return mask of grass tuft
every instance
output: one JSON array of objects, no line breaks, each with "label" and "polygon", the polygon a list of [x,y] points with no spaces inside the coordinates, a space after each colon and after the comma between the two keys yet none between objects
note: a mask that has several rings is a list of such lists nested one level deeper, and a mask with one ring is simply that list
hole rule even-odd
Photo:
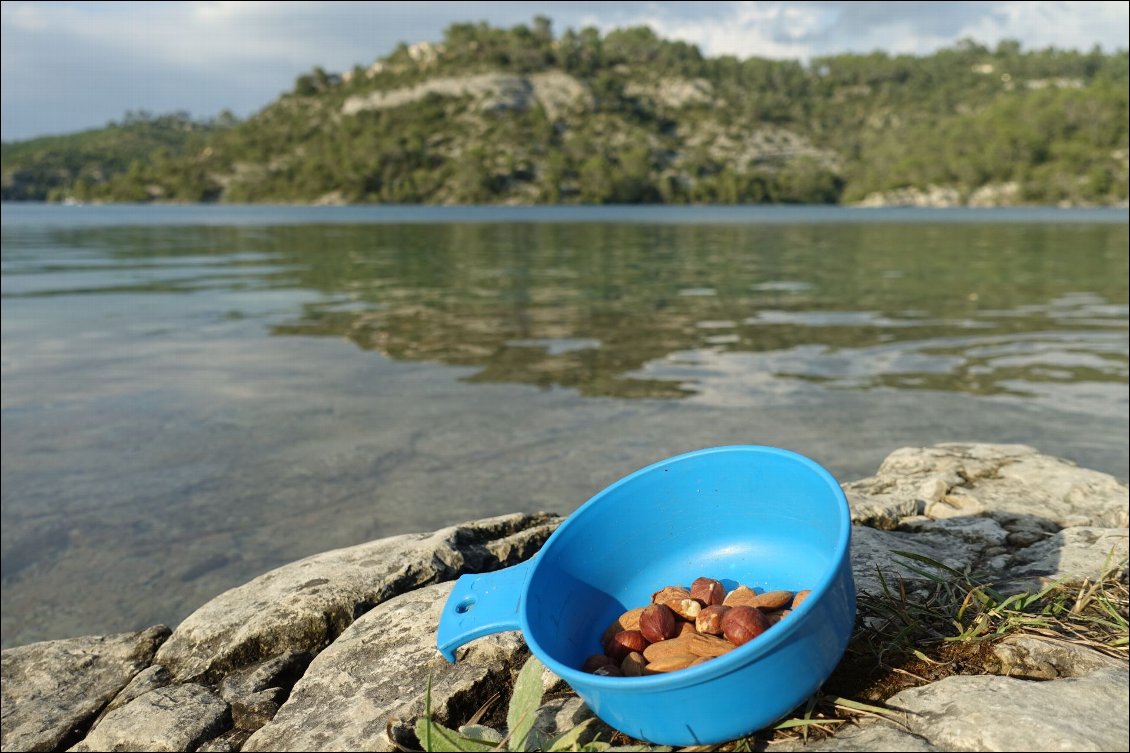
[{"label": "grass tuft", "polygon": [[[834,735],[837,729],[863,717],[877,717],[905,726],[905,713],[882,705],[896,692],[960,674],[995,674],[1001,664],[992,651],[994,645],[1010,635],[1030,635],[1070,643],[1127,661],[1130,650],[1130,591],[1126,577],[1127,561],[1109,558],[1099,578],[1076,582],[1055,582],[1035,592],[1005,595],[993,582],[913,552],[895,552],[921,580],[909,581],[879,571],[880,594],[860,593],[857,599],[857,623],[842,661],[821,689],[785,719],[755,735],[722,744],[680,749],[684,751],[754,751],[789,740],[809,741]],[[583,747],[590,750],[627,749],[660,751],[668,748],[650,747],[617,733],[608,741],[594,740]]]}]

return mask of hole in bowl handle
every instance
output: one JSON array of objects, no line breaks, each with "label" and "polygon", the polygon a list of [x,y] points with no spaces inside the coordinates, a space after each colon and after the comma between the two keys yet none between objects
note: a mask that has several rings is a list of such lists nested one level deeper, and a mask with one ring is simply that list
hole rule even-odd
[{"label": "hole in bowl handle", "polygon": [[437,647],[448,661],[454,663],[456,649],[474,639],[491,634],[520,628],[520,609],[526,582],[531,574],[537,555],[529,560],[498,571],[460,576],[444,605],[437,632]]}]

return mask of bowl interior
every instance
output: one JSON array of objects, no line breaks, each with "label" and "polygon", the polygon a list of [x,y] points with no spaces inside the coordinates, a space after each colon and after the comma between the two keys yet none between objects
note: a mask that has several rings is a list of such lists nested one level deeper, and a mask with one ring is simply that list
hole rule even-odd
[{"label": "bowl interior", "polygon": [[650,466],[610,486],[576,511],[543,548],[527,590],[526,635],[548,658],[577,669],[587,656],[602,651],[598,640],[607,626],[627,609],[648,604],[653,592],[667,585],[688,585],[699,575],[719,579],[730,589],[741,583],[760,591],[813,589],[815,599],[844,560],[850,529],[850,516],[839,485],[821,467],[801,456],[774,448],[734,447],[699,451]]}]

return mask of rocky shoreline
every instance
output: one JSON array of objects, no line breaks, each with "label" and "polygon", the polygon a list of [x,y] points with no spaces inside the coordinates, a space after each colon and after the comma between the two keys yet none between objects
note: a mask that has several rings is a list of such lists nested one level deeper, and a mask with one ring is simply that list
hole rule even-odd
[{"label": "rocky shoreline", "polygon": [[[208,602],[173,630],[160,625],[135,633],[47,641],[2,651],[2,746],[3,751],[94,750],[200,751],[418,749],[414,728],[431,677],[433,717],[449,727],[464,723],[496,693],[505,700],[514,677],[529,654],[518,632],[480,638],[460,650],[458,663],[447,664],[435,649],[435,631],[445,598],[458,575],[510,566],[533,555],[561,521],[550,514],[515,514],[457,525],[430,533],[398,536],[316,555],[269,572]],[[879,593],[883,579],[902,578],[910,589],[923,576],[893,552],[913,552],[956,569],[990,573],[1000,589],[1019,593],[1059,580],[1093,579],[1113,563],[1126,579],[1128,487],[1114,478],[1018,445],[945,444],[892,452],[873,477],[843,485],[853,510],[852,566],[859,593]],[[1125,719],[1130,711],[1127,660],[1074,644],[1026,633],[992,644],[994,674],[956,675],[901,690],[884,702],[907,713],[905,725],[867,718],[807,747],[818,750],[1126,750],[1130,745]],[[591,715],[557,678],[546,675],[547,700],[537,723],[547,731],[577,724]],[[497,722],[505,703],[495,703],[483,723]],[[773,749],[800,747],[786,741]]]}]

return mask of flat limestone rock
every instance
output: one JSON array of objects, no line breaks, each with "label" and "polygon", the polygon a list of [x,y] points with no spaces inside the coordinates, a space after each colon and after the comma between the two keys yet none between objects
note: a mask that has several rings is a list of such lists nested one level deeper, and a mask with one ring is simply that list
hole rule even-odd
[{"label": "flat limestone rock", "polygon": [[2,701],[0,713],[0,747],[4,750],[39,751],[54,750],[74,740],[105,704],[110,701],[144,668],[149,665],[158,647],[169,636],[169,628],[161,625],[138,632],[41,642],[2,650]]},{"label": "flat limestone rock", "polygon": [[248,736],[272,719],[294,684],[303,673],[311,660],[309,654],[302,652],[288,652],[231,673],[220,682],[217,689],[222,699],[230,704],[233,725],[238,729],[246,731]]},{"label": "flat limestone rock", "polygon": [[136,698],[145,693],[158,688],[165,687],[171,683],[171,677],[166,669],[160,665],[151,665],[137,674],[101,711],[92,724],[91,729],[95,728],[104,717],[112,711],[125,705]]},{"label": "flat limestone rock", "polygon": [[882,530],[856,525],[852,529],[851,562],[857,593],[883,594],[883,577],[892,588],[897,579],[921,580],[922,576],[911,570],[911,565],[920,569],[928,569],[926,565],[898,554],[902,552],[924,556],[958,570],[974,564],[979,552],[961,535],[946,531],[933,531],[929,533],[915,533]]},{"label": "flat limestone rock", "polygon": [[304,672],[312,657],[303,652],[287,652],[234,672],[225,677],[218,687],[221,697],[229,703],[234,704],[241,699],[271,688],[290,688]]},{"label": "flat limestone rock", "polygon": [[79,753],[90,751],[144,751],[167,752],[193,751],[203,742],[220,734],[229,726],[230,718],[228,705],[209,689],[193,683],[186,683],[152,690],[108,714],[96,728],[80,743],[69,750]]},{"label": "flat limestone rock", "polygon": [[1052,581],[1077,582],[1086,579],[1096,580],[1110,567],[1119,575],[1125,575],[1128,552],[1128,532],[1126,528],[1100,528],[1082,526],[1068,528],[1018,551],[1008,559],[1006,570],[1010,579],[1010,588],[1005,591],[1039,590]]},{"label": "flat limestone rock", "polygon": [[997,517],[1042,518],[1062,527],[1085,525],[1104,527],[1126,527],[1129,521],[1127,486],[1108,474],[1078,467],[1066,460],[1042,454],[1025,445],[944,443],[924,448],[902,448],[891,453],[872,477],[843,485],[852,508],[854,522],[878,528],[892,529],[904,518],[923,511],[935,513],[932,517],[987,514]]},{"label": "flat limestone rock", "polygon": [[1115,669],[1126,666],[1125,661],[1072,642],[1032,635],[1016,634],[1007,637],[993,647],[993,654],[1001,662],[997,673],[1004,676],[1028,679],[1045,680],[1063,677],[1079,677],[1101,669]]},{"label": "flat limestone rock", "polygon": [[242,749],[246,751],[289,750],[393,750],[390,731],[411,747],[417,744],[411,728],[424,711],[424,696],[431,677],[433,717],[439,722],[452,727],[464,723],[495,690],[507,687],[529,653],[518,632],[507,632],[481,638],[460,649],[455,664],[449,664],[436,650],[436,632],[442,608],[454,584],[449,582],[422,588],[389,600],[362,616],[315,658],[273,720],[253,734]]},{"label": "flat limestone rock", "polygon": [[520,562],[536,552],[560,522],[556,516],[541,513],[506,515],[453,526],[430,533],[401,535],[316,555],[269,572],[212,599],[182,622],[159,652],[156,661],[167,667],[177,681],[217,682],[228,672],[289,651],[316,653],[328,645],[362,613],[399,594],[467,572],[488,571]]},{"label": "flat limestone rock", "polygon": [[902,691],[888,700],[885,705],[909,712],[907,719],[912,732],[940,749],[958,751],[1040,750],[1045,751],[1104,751],[1127,750],[1130,746],[1126,715],[1130,700],[1130,674],[1124,666],[1117,669],[1104,669],[1082,677],[1041,682],[993,676],[954,676],[920,687]]},{"label": "flat limestone rock", "polygon": [[836,753],[885,751],[912,753],[927,753],[944,749],[932,745],[921,737],[889,724],[867,720],[859,724],[843,725],[837,728],[834,736],[815,742],[789,741],[773,745],[770,750],[775,751],[808,751]]}]

